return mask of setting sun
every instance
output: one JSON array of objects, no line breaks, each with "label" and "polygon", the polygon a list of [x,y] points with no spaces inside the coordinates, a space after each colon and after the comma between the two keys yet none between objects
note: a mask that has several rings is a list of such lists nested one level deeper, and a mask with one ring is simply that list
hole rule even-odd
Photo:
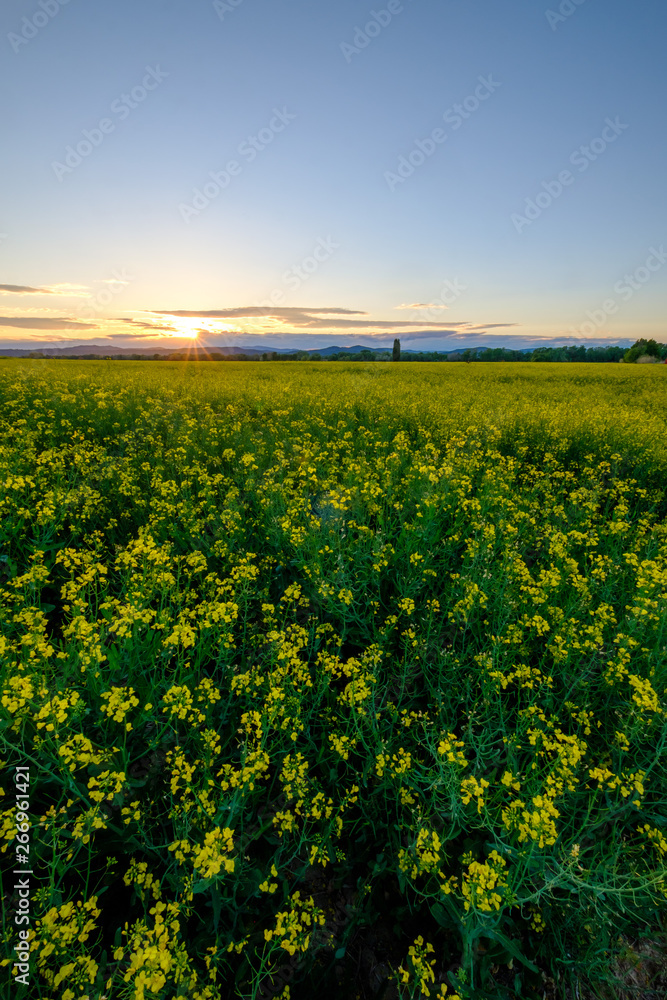
[{"label": "setting sun", "polygon": [[171,333],[166,333],[164,336],[185,338],[194,340],[197,339],[201,331],[202,325],[200,320],[192,318],[173,317],[169,317],[168,320],[173,329]]},{"label": "setting sun", "polygon": [[158,320],[155,314],[142,314],[150,316],[150,321],[156,323],[155,330],[159,332],[160,336],[171,339],[182,339],[197,340],[201,334],[212,334],[216,335],[240,332],[240,328],[235,325],[224,322],[217,319],[212,319],[200,316],[184,316],[166,313],[160,315]]}]

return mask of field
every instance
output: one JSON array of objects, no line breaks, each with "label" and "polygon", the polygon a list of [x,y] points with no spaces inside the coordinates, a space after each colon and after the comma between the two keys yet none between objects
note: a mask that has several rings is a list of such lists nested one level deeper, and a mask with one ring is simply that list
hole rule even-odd
[{"label": "field", "polygon": [[[664,995],[667,832],[666,706],[667,682],[667,370],[625,365],[59,362],[0,361],[0,542],[1,833],[4,977],[29,943],[29,986],[13,984],[12,996],[48,1000],[223,1000],[227,998],[518,998]],[[29,867],[29,900],[15,885]]]}]

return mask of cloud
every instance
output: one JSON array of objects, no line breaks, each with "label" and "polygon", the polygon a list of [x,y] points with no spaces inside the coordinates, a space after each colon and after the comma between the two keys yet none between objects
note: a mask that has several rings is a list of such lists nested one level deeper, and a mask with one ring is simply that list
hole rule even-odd
[{"label": "cloud", "polygon": [[87,286],[69,283],[62,283],[51,286],[47,291],[51,294],[59,295],[65,297],[75,297],[79,298],[84,297],[90,297],[90,290]]},{"label": "cloud", "polygon": [[[331,307],[304,308],[300,307],[247,306],[227,309],[205,310],[151,310],[152,315],[179,318],[192,318],[204,320],[218,319],[225,320],[246,318],[251,320],[255,318],[281,323],[299,329],[326,330],[367,329],[370,336],[373,331],[391,331],[414,327],[436,329],[442,324],[436,322],[414,321],[388,321],[365,319],[349,319],[348,316],[358,316],[369,317],[365,311]],[[453,326],[465,324],[449,324]]]},{"label": "cloud", "polygon": [[97,329],[97,324],[93,323],[88,323],[70,319],[66,317],[45,318],[29,317],[6,317],[0,316],[0,326],[17,327],[27,329],[51,329],[55,330],[66,329]]},{"label": "cloud", "polygon": [[89,291],[87,287],[82,285],[67,283],[62,283],[47,287],[41,287],[6,284],[0,284],[0,293],[5,294],[53,295],[68,297],[83,297],[88,295]]},{"label": "cloud", "polygon": [[428,329],[422,330],[406,331],[402,338],[406,343],[416,340],[440,340],[451,337],[465,337],[471,334],[466,330],[458,330],[454,328],[432,330]]},{"label": "cloud", "polygon": [[[146,311],[154,314],[185,318],[218,319],[255,318],[272,319],[292,324],[298,326],[308,326],[317,322],[319,316],[337,316],[346,315],[367,316],[366,312],[335,307],[327,308],[278,307],[271,305],[265,306],[251,306],[209,310],[154,310]],[[328,321],[326,325],[331,325],[332,321]]]},{"label": "cloud", "polygon": [[[44,309],[24,310],[21,315],[0,317],[0,327],[13,327],[25,330],[62,332],[71,336],[90,330],[121,345],[134,342],[159,344],[182,342],[216,346],[225,344],[262,346],[279,343],[289,346],[307,346],[364,343],[368,346],[385,347],[397,335],[407,344],[412,341],[430,342],[431,349],[446,349],[463,339],[472,337],[478,345],[497,332],[520,326],[512,322],[477,323],[469,320],[447,321],[442,318],[392,320],[374,319],[364,310],[339,307],[290,307],[270,305],[247,305],[236,307],[213,309],[136,310],[129,315],[96,319],[85,314],[78,317],[75,310],[70,316],[54,315],[55,310]],[[49,289],[47,294],[74,294],[85,286],[59,285]],[[11,289],[33,287],[7,285],[0,288]],[[415,308],[411,305],[396,308]]]},{"label": "cloud", "polygon": [[491,323],[489,324],[484,324],[468,325],[468,329],[472,331],[483,331],[495,328],[517,327],[521,324],[515,323]]},{"label": "cloud", "polygon": [[429,309],[446,309],[449,307],[440,301],[439,303],[424,303],[400,304],[394,307],[396,309],[414,310]]},{"label": "cloud", "polygon": [[[136,341],[146,341],[164,344],[167,339],[171,343],[176,343],[177,340],[182,340],[183,338],[174,337],[172,329],[168,331],[170,337],[156,336],[153,330],[144,332],[118,333],[114,331],[112,335],[114,342],[123,343],[132,343]],[[196,345],[205,346],[199,339],[188,338],[185,342]]]},{"label": "cloud", "polygon": [[[158,341],[162,344],[165,338],[155,337],[152,333],[146,332],[143,333],[139,332],[138,333],[126,334],[114,334],[113,339],[114,342],[123,343],[132,343],[140,341],[147,341],[151,343]],[[169,341],[174,340],[174,338],[170,336]]]},{"label": "cloud", "polygon": [[309,314],[327,314],[368,315],[365,311],[348,309],[336,307],[328,308],[317,307],[317,308],[261,306],[247,306],[213,310],[148,310],[153,313],[185,317],[218,318],[234,318],[246,316],[266,316],[291,318]]},{"label": "cloud", "polygon": [[509,349],[534,349],[540,347],[560,347],[572,344],[596,347],[611,345],[629,346],[632,342],[629,338],[608,336],[587,338],[564,335],[544,336],[523,333],[509,334],[487,332],[484,327],[480,330],[454,330],[433,334],[427,331],[419,331],[412,335],[407,335],[402,338],[402,342],[405,346],[413,341],[438,341],[449,337],[449,345],[433,344],[432,350],[452,350],[464,347],[503,347]]},{"label": "cloud", "polygon": [[[142,329],[154,331],[163,331],[169,333],[173,332],[173,326],[164,325],[158,321],[156,322],[149,322],[126,318],[119,318],[112,321],[130,325]],[[123,334],[127,336],[136,335],[134,334]]]},{"label": "cloud", "polygon": [[51,289],[45,288],[40,288],[29,286],[6,284],[0,284],[0,293],[7,294],[54,294]]}]

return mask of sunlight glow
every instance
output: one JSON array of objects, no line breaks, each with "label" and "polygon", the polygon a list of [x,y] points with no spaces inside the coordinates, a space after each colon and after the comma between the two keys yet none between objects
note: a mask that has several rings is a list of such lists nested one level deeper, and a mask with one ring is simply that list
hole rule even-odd
[{"label": "sunlight glow", "polygon": [[143,314],[150,321],[154,321],[156,334],[163,338],[197,340],[201,334],[216,335],[233,334],[242,333],[241,327],[219,320],[200,317],[186,317],[164,314],[156,321],[155,314]]},{"label": "sunlight glow", "polygon": [[169,317],[168,320],[173,329],[172,333],[166,334],[166,336],[184,338],[196,340],[199,335],[202,326],[201,322],[198,318],[180,317]]}]

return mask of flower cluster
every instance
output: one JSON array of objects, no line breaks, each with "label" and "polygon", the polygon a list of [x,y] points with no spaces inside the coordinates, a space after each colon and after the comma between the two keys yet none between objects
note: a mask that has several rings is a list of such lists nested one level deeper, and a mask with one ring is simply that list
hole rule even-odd
[{"label": "flower cluster", "polygon": [[[630,366],[454,365],[277,364],[195,361],[125,364],[0,358],[0,510],[4,540],[0,558],[0,852],[19,869],[28,856],[46,872],[35,898],[35,989],[57,1000],[91,996],[136,1000],[188,995],[193,1000],[288,993],[287,980],[297,967],[301,990],[312,991],[325,964],[355,976],[346,943],[364,940],[373,921],[406,931],[397,985],[404,996],[450,996],[444,978],[463,993],[497,992],[493,968],[519,955],[512,974],[567,967],[584,980],[591,937],[609,943],[598,962],[612,970],[617,942],[640,925],[657,932],[666,892],[665,781],[667,560],[663,450],[667,386],[659,371]],[[24,823],[13,768],[29,762],[31,814]],[[461,953],[464,969],[449,969],[447,956]]]}]

